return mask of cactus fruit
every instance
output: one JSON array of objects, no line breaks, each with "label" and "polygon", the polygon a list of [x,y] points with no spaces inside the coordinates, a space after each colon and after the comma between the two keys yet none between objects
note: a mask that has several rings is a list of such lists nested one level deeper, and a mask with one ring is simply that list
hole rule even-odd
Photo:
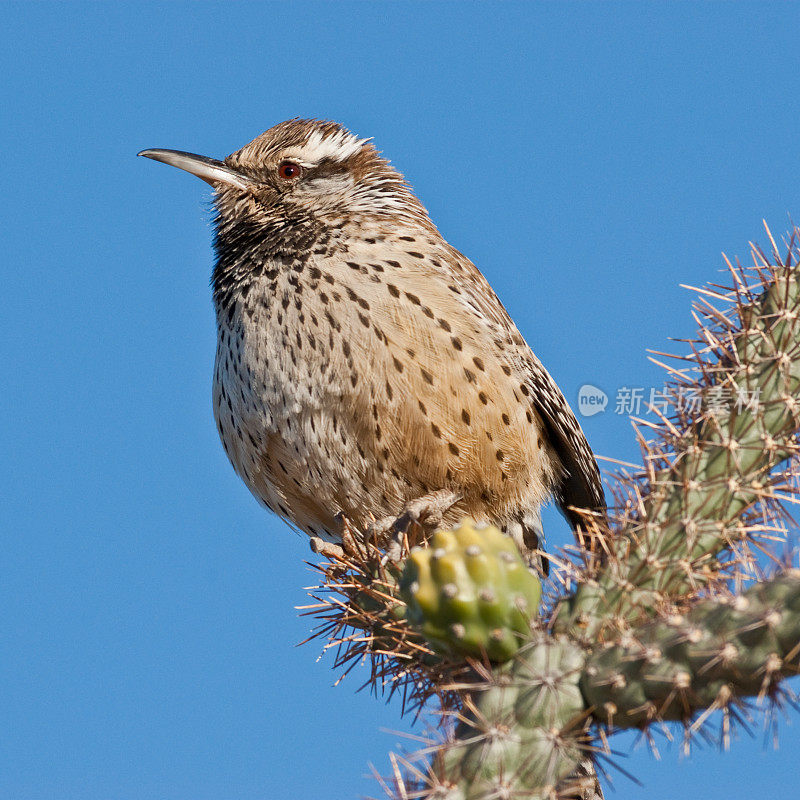
[{"label": "cactus fruit", "polygon": [[506,661],[519,649],[521,642],[529,637],[531,618],[536,616],[541,597],[541,582],[527,567],[512,539],[492,526],[478,526],[466,519],[461,526],[451,531],[439,531],[434,534],[428,547],[414,547],[408,556],[400,581],[401,595],[407,605],[407,617],[410,625],[420,630],[435,646],[446,651],[478,656],[486,654],[491,661]]}]

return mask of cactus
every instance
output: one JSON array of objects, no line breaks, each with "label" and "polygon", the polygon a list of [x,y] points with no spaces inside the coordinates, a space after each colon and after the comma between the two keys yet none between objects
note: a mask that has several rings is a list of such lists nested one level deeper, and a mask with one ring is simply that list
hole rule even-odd
[{"label": "cactus", "polygon": [[[781,266],[778,258],[760,297],[744,294],[737,317],[713,313],[711,318],[719,322],[718,330],[702,329],[709,353],[697,356],[701,375],[697,388],[706,410],[699,418],[690,418],[681,410],[659,430],[660,441],[646,453],[648,491],[638,514],[621,522],[614,541],[615,557],[594,583],[580,586],[568,608],[574,617],[584,615],[593,621],[583,630],[587,636],[595,636],[601,624],[611,618],[635,619],[657,607],[662,597],[676,599],[699,589],[719,572],[719,553],[748,537],[748,526],[742,526],[742,516],[757,500],[769,495],[770,475],[776,466],[798,452],[794,434],[800,426],[800,367],[797,312],[800,307],[800,284],[796,270]],[[732,403],[728,413],[717,413],[710,401],[724,390],[742,401]],[[737,295],[744,293],[737,283]]]},{"label": "cactus", "polygon": [[790,570],[752,588],[738,597],[701,601],[684,614],[665,615],[636,629],[622,641],[610,643],[592,652],[585,663],[581,684],[583,694],[598,716],[619,727],[640,727],[652,720],[681,720],[694,711],[727,704],[733,686],[740,695],[770,694],[782,678],[800,671],[798,657],[800,641],[800,570]]},{"label": "cactus", "polygon": [[[686,360],[693,371],[673,371],[672,411],[640,438],[644,468],[640,475],[616,474],[612,487],[617,502],[605,520],[587,513],[584,524],[595,546],[570,561],[566,553],[551,585],[544,613],[521,622],[514,614],[518,588],[510,583],[494,531],[471,528],[436,534],[431,549],[408,552],[401,578],[381,582],[383,609],[360,615],[348,600],[375,584],[363,559],[347,555],[323,568],[326,590],[346,598],[326,605],[328,625],[322,632],[343,648],[340,664],[370,655],[379,683],[403,695],[415,711],[437,696],[445,713],[442,740],[412,758],[396,759],[391,797],[427,800],[488,800],[501,797],[559,800],[597,796],[597,785],[586,765],[606,749],[613,730],[670,722],[684,724],[688,742],[715,709],[726,714],[728,732],[736,706],[749,696],[768,701],[780,695],[783,679],[800,673],[800,570],[787,568],[764,579],[751,551],[781,537],[792,523],[785,505],[800,501],[797,436],[800,423],[800,231],[796,228],[782,258],[770,234],[771,253],[753,247],[754,268],[730,265],[731,289],[702,289],[694,311],[702,326]],[[479,614],[476,598],[482,590],[492,590],[492,619],[503,621],[497,639],[513,644],[494,656],[511,657],[503,664],[488,664],[494,623]],[[480,533],[483,537],[479,578],[467,568],[467,551]],[[678,400],[689,389],[701,400],[699,409],[686,409]],[[386,612],[404,602],[407,610],[386,627]],[[362,634],[354,647],[343,626],[359,624]],[[465,658],[452,656],[460,646]],[[728,405],[714,401],[724,394]]]},{"label": "cactus", "polygon": [[541,633],[534,635],[507,668],[496,669],[477,697],[473,718],[457,727],[455,737],[443,746],[434,767],[434,784],[428,796],[464,800],[500,797],[539,797],[543,787],[554,787],[570,777],[584,756],[585,747],[581,737],[572,735],[575,722],[583,719],[585,704],[578,684],[586,655],[580,647],[566,638],[557,638]]},{"label": "cactus", "polygon": [[429,641],[441,649],[479,656],[485,653],[492,661],[505,661],[514,655],[529,632],[531,618],[536,615],[541,598],[541,582],[528,569],[512,539],[492,526],[478,526],[466,519],[460,527],[450,531],[436,531],[430,542],[430,547],[414,547],[408,555],[399,585],[401,595],[406,604],[409,624],[422,632]]}]

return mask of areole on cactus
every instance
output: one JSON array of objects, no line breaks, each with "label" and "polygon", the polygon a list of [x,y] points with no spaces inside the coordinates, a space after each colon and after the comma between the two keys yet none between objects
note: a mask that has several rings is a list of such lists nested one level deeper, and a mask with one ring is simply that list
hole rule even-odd
[{"label": "areole on cactus", "polygon": [[[539,583],[508,554],[511,541],[491,527],[477,532],[469,523],[454,531],[437,533],[425,549],[404,550],[405,563],[390,564],[375,547],[359,546],[323,566],[318,605],[308,611],[324,621],[318,632],[340,648],[336,665],[348,669],[366,656],[371,660],[373,683],[402,693],[408,707],[418,709],[435,696],[444,711],[441,741],[412,758],[394,757],[395,775],[385,786],[391,797],[449,800],[592,797],[597,790],[585,763],[604,751],[610,732],[669,721],[682,723],[689,737],[717,709],[726,715],[747,696],[769,701],[781,693],[783,679],[800,672],[800,572],[789,565],[762,581],[752,547],[785,534],[791,525],[786,504],[800,501],[797,435],[800,421],[800,230],[795,229],[782,255],[770,234],[770,254],[753,247],[753,268],[729,264],[731,287],[699,290],[694,314],[701,326],[681,369],[673,369],[671,412],[639,436],[644,467],[640,474],[617,473],[611,485],[616,501],[607,519],[586,515],[586,526],[597,541],[592,553],[562,561],[550,583],[550,597],[541,616],[532,613],[539,604]],[[733,397],[758,398],[720,408],[711,398],[723,390]],[[700,398],[700,408],[687,410],[677,400],[688,387]]]}]

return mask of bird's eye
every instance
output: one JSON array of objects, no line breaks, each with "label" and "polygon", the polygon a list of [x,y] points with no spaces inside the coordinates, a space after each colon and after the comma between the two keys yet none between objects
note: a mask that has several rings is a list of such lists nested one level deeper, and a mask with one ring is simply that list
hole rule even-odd
[{"label": "bird's eye", "polygon": [[280,164],[278,168],[278,173],[281,178],[285,180],[294,180],[300,177],[302,173],[302,167],[294,162],[285,161]]}]

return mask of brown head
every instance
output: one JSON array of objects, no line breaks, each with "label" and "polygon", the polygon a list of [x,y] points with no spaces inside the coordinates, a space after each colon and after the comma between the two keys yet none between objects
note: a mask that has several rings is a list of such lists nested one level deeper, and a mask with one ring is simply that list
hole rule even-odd
[{"label": "brown head", "polygon": [[411,191],[403,176],[384,159],[368,139],[359,138],[337,123],[327,121],[295,119],[274,126],[222,161],[174,150],[145,150],[138,154],[184,169],[211,184],[216,191],[216,205],[221,215],[245,213],[263,217],[279,216],[287,220],[310,214],[339,221],[343,215],[395,218],[399,216],[417,218],[424,224],[428,221],[427,213]]},{"label": "brown head", "polygon": [[403,178],[367,139],[359,138],[335,122],[295,119],[274,126],[222,161],[174,150],[145,150],[138,154],[181,168],[201,178],[215,188],[217,266],[215,272],[215,290],[221,282],[239,284],[249,267],[260,268],[266,260],[290,262],[312,250],[348,224],[362,225],[368,221],[379,227],[418,225],[429,230],[433,228],[426,211]]}]

